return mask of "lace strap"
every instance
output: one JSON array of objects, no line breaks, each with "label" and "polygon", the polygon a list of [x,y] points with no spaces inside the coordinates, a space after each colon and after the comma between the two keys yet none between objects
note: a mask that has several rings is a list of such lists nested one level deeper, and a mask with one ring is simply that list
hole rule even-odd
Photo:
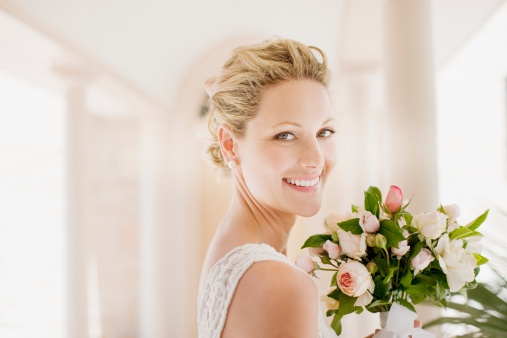
[{"label": "lace strap", "polygon": [[281,261],[294,266],[286,257],[267,244],[260,244],[248,243],[239,247],[233,249],[215,264],[209,273],[203,293],[198,303],[198,315],[199,337],[214,337],[219,338],[225,324],[228,309],[233,297],[235,290],[240,279],[252,264],[256,262],[271,260]]}]

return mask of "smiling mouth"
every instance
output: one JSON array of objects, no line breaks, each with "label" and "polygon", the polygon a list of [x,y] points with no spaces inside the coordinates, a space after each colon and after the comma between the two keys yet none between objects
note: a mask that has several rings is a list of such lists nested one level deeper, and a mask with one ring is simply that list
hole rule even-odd
[{"label": "smiling mouth", "polygon": [[285,179],[283,180],[292,185],[300,187],[312,187],[316,185],[320,182],[320,176],[317,176],[317,177],[311,180],[293,179],[283,178]]}]

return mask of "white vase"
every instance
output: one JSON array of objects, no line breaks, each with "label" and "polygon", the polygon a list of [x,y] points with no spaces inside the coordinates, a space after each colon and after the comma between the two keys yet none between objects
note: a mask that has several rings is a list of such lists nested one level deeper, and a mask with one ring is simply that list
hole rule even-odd
[{"label": "white vase", "polygon": [[381,329],[384,329],[386,325],[389,313],[390,312],[387,311],[383,312],[379,312],[380,323]]}]

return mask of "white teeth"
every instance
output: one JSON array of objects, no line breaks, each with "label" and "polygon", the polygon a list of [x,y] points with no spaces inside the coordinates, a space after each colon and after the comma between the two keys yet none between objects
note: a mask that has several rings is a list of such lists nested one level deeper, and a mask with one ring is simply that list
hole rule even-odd
[{"label": "white teeth", "polygon": [[309,187],[315,186],[320,181],[320,177],[318,177],[312,180],[311,180],[285,179],[288,183],[298,186]]}]

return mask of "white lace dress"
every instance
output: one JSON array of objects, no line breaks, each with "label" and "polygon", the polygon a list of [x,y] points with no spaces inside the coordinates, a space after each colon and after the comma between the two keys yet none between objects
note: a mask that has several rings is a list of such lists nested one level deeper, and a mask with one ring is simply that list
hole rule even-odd
[{"label": "white lace dress", "polygon": [[[247,244],[234,248],[217,262],[210,271],[203,291],[198,300],[198,326],[199,338],[220,338],[227,316],[227,311],[240,278],[253,263],[261,261],[272,260],[280,261],[295,266],[286,256],[278,252],[272,247],[266,244],[259,244],[247,243]],[[324,315],[320,309],[320,299],[315,299],[319,304],[318,338],[324,338],[337,337],[337,335],[325,321]]]}]

